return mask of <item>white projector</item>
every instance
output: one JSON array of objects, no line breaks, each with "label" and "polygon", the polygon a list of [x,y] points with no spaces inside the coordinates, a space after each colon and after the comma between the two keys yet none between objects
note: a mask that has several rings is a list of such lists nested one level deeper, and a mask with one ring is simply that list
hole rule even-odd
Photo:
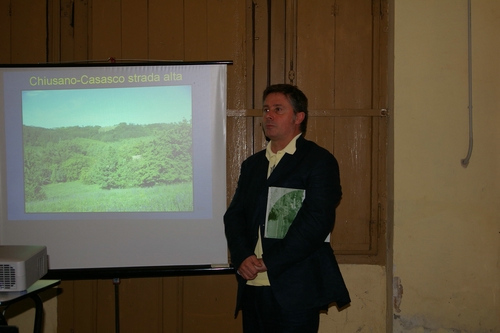
[{"label": "white projector", "polygon": [[12,292],[23,291],[27,289],[42,277],[48,272],[47,250],[45,246],[32,246],[10,245],[0,245],[0,292]]}]

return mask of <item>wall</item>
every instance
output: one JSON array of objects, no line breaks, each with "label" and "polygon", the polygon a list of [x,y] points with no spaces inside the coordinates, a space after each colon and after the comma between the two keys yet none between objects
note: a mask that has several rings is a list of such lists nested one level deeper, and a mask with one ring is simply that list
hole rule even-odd
[{"label": "wall", "polygon": [[[474,0],[472,9],[473,17],[473,67],[474,145],[471,161],[467,168],[461,167],[460,160],[466,156],[468,147],[467,46],[467,0],[391,0],[389,9],[394,17],[393,26],[394,36],[393,107],[390,111],[393,125],[391,174],[392,194],[391,199],[393,227],[388,234],[394,238],[393,250],[394,264],[386,286],[385,267],[372,265],[340,265],[354,301],[349,308],[339,312],[333,308],[321,317],[320,332],[422,332],[500,332],[499,285],[500,231],[498,158],[500,135],[496,128],[499,124],[500,74],[498,32],[500,27],[500,3],[496,0]],[[45,333],[56,332],[56,298],[50,298],[46,303]],[[20,311],[9,323],[20,325],[22,332],[29,332],[33,313]],[[398,282],[393,288],[401,294],[395,298],[394,307],[386,311],[385,295],[392,292],[391,278]],[[386,312],[390,320],[385,324]]]},{"label": "wall", "polygon": [[327,313],[320,316],[320,326],[319,333],[331,333],[354,332],[358,333],[379,332],[386,332],[386,306],[385,297],[386,293],[385,278],[386,274],[385,267],[374,265],[341,265],[340,268],[350,292],[351,300],[351,304],[346,308],[339,312],[332,306]]},{"label": "wall", "polygon": [[394,106],[393,114],[394,182],[393,195],[394,249],[393,276],[396,283],[394,290],[401,292],[395,299],[393,332],[500,332],[500,240],[499,136],[500,76],[498,32],[500,28],[500,2],[496,0],[472,0],[473,118],[474,139],[472,156],[467,169],[461,165],[461,159],[466,157],[468,149],[468,121],[467,28],[468,8],[466,0],[395,0],[392,4],[394,12]]},{"label": "wall", "polygon": [[[352,301],[351,305],[339,312],[335,307],[330,308],[328,312],[320,315],[320,328],[319,333],[350,332],[385,332],[385,300],[386,288],[384,283],[385,275],[385,268],[377,265],[341,265],[341,269],[351,293]],[[7,313],[9,325],[17,326],[21,333],[33,331],[34,310],[32,301],[27,299],[10,307]],[[58,328],[57,305],[57,300],[54,289],[41,294],[44,305],[44,333],[56,333]],[[228,316],[225,320],[232,320],[232,301],[231,308],[227,308]],[[111,325],[113,328],[114,321]]]},{"label": "wall", "polygon": [[[110,56],[125,59],[179,59],[190,60],[217,59],[230,59],[236,61],[229,69],[228,107],[238,109],[248,107],[245,98],[252,91],[244,88],[246,76],[253,70],[246,67],[247,52],[244,37],[252,31],[247,22],[249,14],[244,10],[252,3],[256,8],[256,20],[268,17],[260,13],[266,1],[239,0],[209,1],[179,1],[96,0],[92,1],[50,0],[9,0],[2,7],[0,25],[6,28],[0,34],[1,46],[9,46],[0,52],[0,59],[5,62],[68,61],[86,59],[105,59]],[[372,43],[384,37],[378,37],[383,29],[381,19],[372,19],[372,8],[378,0],[340,0],[337,15],[329,0],[320,0],[311,5],[300,2],[300,24],[299,73],[309,73],[308,77],[302,76],[299,85],[317,93],[314,99],[315,108],[360,108],[358,115],[365,116],[363,112],[386,99],[378,75],[384,72],[384,65],[379,69],[380,54],[378,45]],[[198,332],[197,327],[203,327],[203,331],[235,331],[223,327],[239,324],[232,320],[234,286],[227,284],[227,278],[233,282],[235,278],[231,277],[191,277],[182,281],[176,298],[168,303],[180,304],[177,318],[178,330],[167,328],[162,321],[171,323],[164,313],[166,307],[157,290],[163,290],[167,282],[151,278],[141,290],[130,291],[138,281],[122,281],[120,294],[122,321],[128,319],[128,325],[121,324],[122,331],[136,331],[133,325],[146,325],[158,331]],[[52,297],[45,302],[45,332],[69,332],[73,327],[75,332],[110,332],[114,324],[112,288],[109,281],[77,281],[75,289],[65,280],[61,285],[62,294],[58,298]],[[341,265],[353,300],[351,306],[340,312],[333,308],[321,317],[321,332],[343,331],[382,332],[385,328],[385,267],[376,265]],[[340,120],[321,116],[317,122],[310,118],[308,135],[315,133],[311,125],[315,127],[324,142],[333,137],[333,131],[328,127],[335,123],[342,134],[351,136],[353,141],[344,140],[344,150],[354,159],[365,159],[368,150],[350,149],[347,144],[354,144],[357,149],[365,143],[371,149],[370,139],[359,128],[370,124],[372,120],[362,119],[353,126],[344,118]],[[360,169],[360,163],[354,167],[345,167],[342,176],[355,170],[363,185],[362,192],[353,197],[350,209],[357,213],[362,210],[360,206],[352,203],[358,200],[369,205],[372,172]],[[31,332],[33,314],[28,299],[18,311],[8,309],[9,323],[20,326],[21,332]],[[146,306],[131,308],[126,301],[137,294]],[[184,8],[184,15],[163,15],[171,5]],[[371,233],[355,244],[373,250]],[[370,227],[381,214],[364,215],[363,225]],[[354,224],[348,224],[349,229],[344,240],[359,231]],[[280,9],[293,1],[279,0],[272,3]],[[255,52],[264,57],[261,68],[267,70],[267,52]],[[336,59],[327,65],[315,59]],[[135,315],[132,326],[128,315],[133,309]],[[76,294],[70,303],[64,298],[72,293]],[[358,187],[345,185],[345,198],[348,191]],[[260,41],[264,40],[265,32],[259,31]],[[266,73],[260,73],[260,84],[266,77]],[[283,80],[281,75],[273,74],[273,79]],[[231,292],[218,293],[222,286]],[[334,53],[333,42],[335,38],[338,51]],[[334,90],[336,106],[331,104]],[[336,86],[329,85],[343,77]],[[200,306],[200,299],[209,305]],[[340,36],[332,38],[336,30]],[[372,94],[372,83],[377,87]],[[276,15],[286,14],[277,10]],[[335,75],[325,74],[331,70]],[[239,171],[239,162],[234,170]],[[267,27],[261,23],[259,29]],[[146,31],[151,34],[144,38]],[[206,325],[207,321],[216,325]]]}]

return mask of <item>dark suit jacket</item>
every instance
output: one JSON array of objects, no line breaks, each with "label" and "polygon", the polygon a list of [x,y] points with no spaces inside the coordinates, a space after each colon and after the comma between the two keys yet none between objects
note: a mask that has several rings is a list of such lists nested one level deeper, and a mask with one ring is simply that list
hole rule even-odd
[{"label": "dark suit jacket", "polygon": [[[351,302],[331,246],[324,240],[333,229],[335,218],[335,209],[341,198],[341,191],[338,164],[334,156],[326,150],[301,136],[297,139],[296,151],[293,155],[285,154],[271,175],[267,179],[268,163],[264,150],[253,155],[243,162],[237,188],[233,199],[224,216],[225,232],[233,266],[237,269],[246,258],[254,254],[259,228],[263,232],[269,186],[305,189],[306,195],[303,204],[283,240],[263,238],[263,259],[268,271],[268,275],[273,292],[277,300],[283,308],[291,310],[326,306],[334,301],[339,308]],[[246,281],[237,274],[238,282],[238,298],[236,311],[238,312],[241,297]]]}]

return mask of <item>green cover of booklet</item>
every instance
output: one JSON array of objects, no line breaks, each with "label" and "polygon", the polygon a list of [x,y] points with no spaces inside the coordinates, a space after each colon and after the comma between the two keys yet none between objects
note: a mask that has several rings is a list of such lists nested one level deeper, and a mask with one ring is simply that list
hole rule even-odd
[{"label": "green cover of booklet", "polygon": [[305,197],[305,189],[299,189],[275,187],[269,187],[264,236],[267,238],[272,238],[283,239],[302,205],[302,203]]}]

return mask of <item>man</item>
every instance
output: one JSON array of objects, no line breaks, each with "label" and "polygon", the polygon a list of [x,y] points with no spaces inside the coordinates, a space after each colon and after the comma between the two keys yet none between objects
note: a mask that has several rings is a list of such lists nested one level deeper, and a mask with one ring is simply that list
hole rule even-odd
[{"label": "man", "polygon": [[[275,333],[318,332],[320,311],[327,309],[329,304],[334,302],[341,308],[351,301],[331,247],[327,239],[334,226],[335,209],[341,197],[341,190],[338,165],[333,155],[313,142],[304,139],[308,115],[306,96],[295,86],[283,84],[269,86],[263,93],[263,128],[266,136],[270,141],[266,149],[253,155],[243,162],[237,188],[233,199],[224,216],[225,231],[232,263],[237,270],[238,292],[236,311],[242,310],[244,333],[264,332]],[[270,187],[305,190],[305,198],[283,239],[265,237],[266,206]]]}]

